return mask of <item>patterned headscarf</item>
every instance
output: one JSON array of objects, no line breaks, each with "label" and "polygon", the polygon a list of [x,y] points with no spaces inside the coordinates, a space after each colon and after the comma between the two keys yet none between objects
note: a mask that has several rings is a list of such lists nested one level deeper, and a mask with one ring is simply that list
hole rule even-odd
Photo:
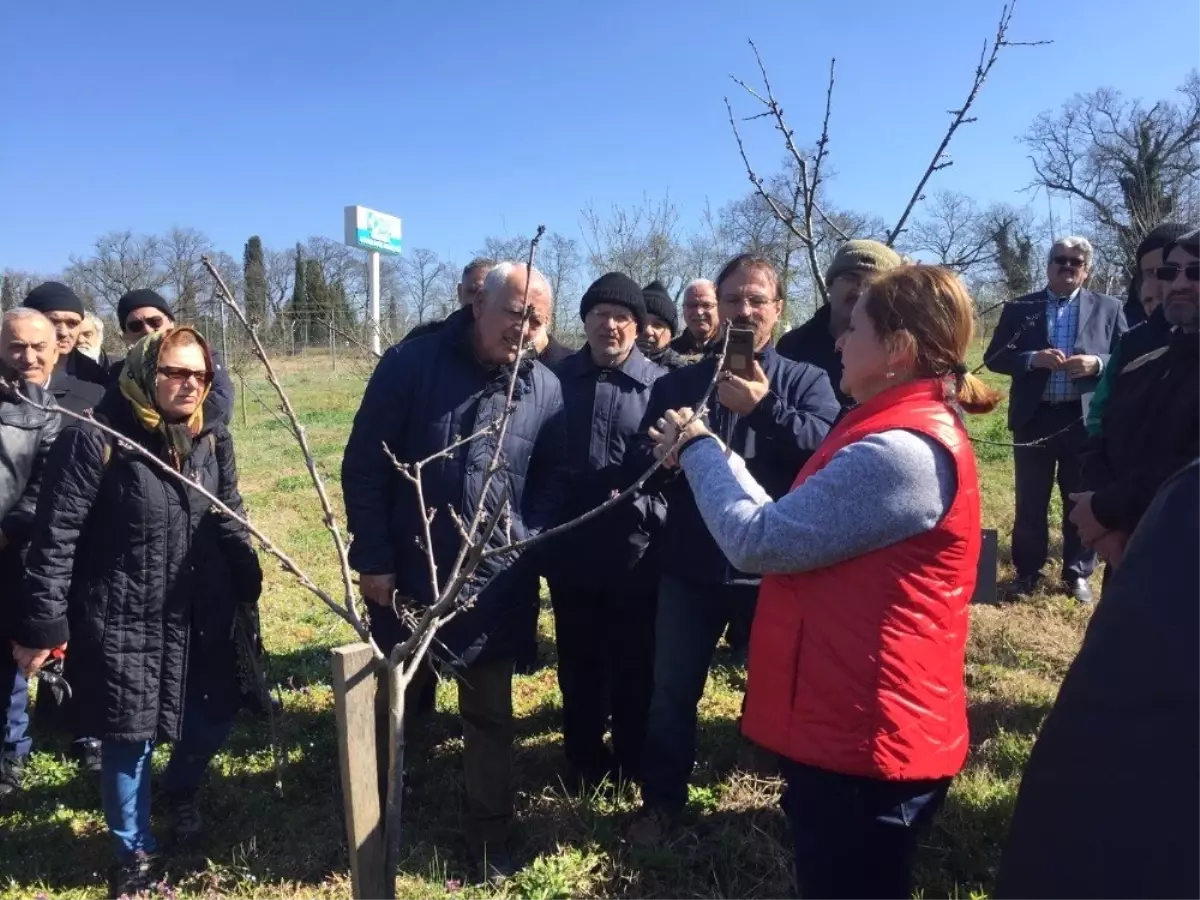
[{"label": "patterned headscarf", "polygon": [[203,406],[211,385],[203,385],[199,405],[186,422],[172,423],[164,419],[156,401],[158,361],[163,351],[174,343],[185,333],[191,333],[204,355],[206,368],[211,374],[213,366],[210,350],[200,333],[190,326],[180,326],[165,332],[149,334],[138,341],[128,352],[119,379],[120,391],[129,402],[136,418],[147,431],[161,433],[165,438],[172,462],[179,470],[190,455],[195,439],[202,431],[204,423]]}]

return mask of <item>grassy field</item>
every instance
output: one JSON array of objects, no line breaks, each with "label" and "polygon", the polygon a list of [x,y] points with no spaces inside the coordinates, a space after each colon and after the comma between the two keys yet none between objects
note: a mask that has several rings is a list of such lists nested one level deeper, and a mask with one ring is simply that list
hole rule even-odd
[{"label": "grassy field", "polygon": [[[573,797],[564,791],[559,728],[560,697],[553,667],[553,619],[544,611],[540,630],[548,668],[515,681],[517,820],[514,848],[526,867],[500,892],[508,897],[774,897],[791,895],[790,850],[783,818],[777,807],[779,781],[753,773],[735,726],[745,675],[720,654],[700,710],[699,762],[689,799],[690,826],[653,851],[635,850],[624,841],[625,826],[636,805],[636,795]],[[202,801],[210,833],[194,853],[170,860],[170,883],[179,896],[349,897],[350,883],[342,817],[327,651],[352,639],[351,632],[275,566],[267,566],[263,614],[270,678],[282,686],[281,738],[286,756],[283,798],[275,797],[267,725],[244,717],[218,760]],[[969,897],[988,893],[1029,749],[1082,636],[1089,614],[1062,598],[1042,596],[1020,605],[973,608],[967,670],[972,736],[971,756],[920,855],[918,881],[920,896]],[[42,739],[26,772],[26,791],[0,815],[0,897],[102,897],[111,848],[100,816],[98,784],[64,759],[61,743]],[[464,883],[466,857],[459,812],[462,796],[454,687],[440,686],[437,713],[416,737],[417,794],[408,806],[406,855],[398,891],[404,897],[478,896],[492,891]],[[310,485],[292,438],[247,389],[244,420],[235,422],[242,488],[253,519],[336,594],[339,579]],[[336,501],[341,452],[367,367],[341,358],[334,373],[324,355],[280,365]],[[1012,462],[1008,448],[977,443],[984,490],[984,522],[1001,531],[1001,579],[1008,577],[1007,538],[1012,519]],[[976,437],[1007,441],[1002,410],[970,424]],[[247,384],[266,398],[266,383],[256,375]],[[155,768],[165,765],[166,749],[158,748]]]}]

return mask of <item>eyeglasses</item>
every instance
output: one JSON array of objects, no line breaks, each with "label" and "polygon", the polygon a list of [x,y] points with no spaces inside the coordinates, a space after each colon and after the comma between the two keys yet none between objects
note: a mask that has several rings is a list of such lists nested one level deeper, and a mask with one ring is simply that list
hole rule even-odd
[{"label": "eyeglasses", "polygon": [[1154,275],[1157,280],[1170,283],[1175,281],[1181,271],[1185,274],[1187,280],[1193,282],[1200,281],[1200,263],[1191,263],[1184,266],[1176,264],[1165,264],[1154,269]]},{"label": "eyeglasses", "polygon": [[1077,257],[1072,257],[1060,255],[1053,256],[1053,261],[1056,265],[1077,268],[1082,268],[1084,265],[1084,259]]},{"label": "eyeglasses", "polygon": [[139,334],[145,332],[154,332],[159,330],[165,322],[165,316],[150,316],[142,319],[130,319],[125,324],[125,330],[132,334]]},{"label": "eyeglasses", "polygon": [[209,384],[212,379],[212,373],[206,370],[193,370],[175,367],[159,367],[156,374],[170,381],[177,381],[182,384],[193,378],[202,386]]}]

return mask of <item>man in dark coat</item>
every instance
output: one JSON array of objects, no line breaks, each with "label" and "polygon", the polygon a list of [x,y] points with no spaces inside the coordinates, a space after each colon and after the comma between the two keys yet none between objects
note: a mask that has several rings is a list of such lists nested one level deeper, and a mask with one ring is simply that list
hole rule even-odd
[{"label": "man in dark coat", "polygon": [[55,281],[48,281],[32,289],[24,299],[23,306],[38,311],[51,321],[55,329],[59,356],[56,370],[78,379],[105,386],[110,382],[109,374],[99,363],[76,348],[76,340],[83,323],[86,312],[82,301],[68,285]]},{"label": "man in dark coat", "polygon": [[[1161,309],[1171,330],[1166,344],[1132,358],[1123,357],[1110,394],[1099,434],[1090,438],[1083,452],[1083,492],[1073,495],[1072,521],[1084,542],[1098,550],[1111,565],[1119,565],[1126,543],[1160,486],[1171,474],[1200,453],[1200,282],[1200,232],[1194,231],[1166,247],[1166,261],[1157,274],[1169,286]],[[1144,324],[1125,337],[1132,337]]]},{"label": "man in dark coat", "polygon": [[[537,360],[520,359],[521,348],[550,320],[551,290],[542,274],[521,264],[505,263],[491,269],[469,315],[455,316],[438,332],[394,346],[386,353],[370,379],[343,457],[342,480],[349,529],[354,537],[349,556],[369,605],[371,632],[385,653],[408,635],[392,605],[424,607],[434,602],[426,553],[417,542],[424,529],[415,494],[384,453],[385,444],[401,463],[422,461],[501,418],[513,364],[519,366],[514,402],[503,444],[503,462],[485,498],[481,494],[495,446],[491,436],[469,441],[423,472],[424,504],[437,512],[429,528],[440,579],[447,578],[462,542],[449,509],[469,522],[481,502],[490,513],[502,495],[507,499],[513,540],[534,535],[556,523],[562,502],[569,492],[561,389],[557,378]],[[525,620],[512,609],[528,599],[509,590],[515,565],[509,556],[492,556],[478,567],[474,602],[439,632],[439,640],[462,665],[458,704],[463,720],[468,842],[494,876],[513,869],[503,845],[512,815],[511,764],[513,733],[511,690],[514,648]],[[492,547],[504,545],[506,528],[498,528],[489,541]],[[527,279],[530,315],[522,318]]]},{"label": "man in dark coat", "polygon": [[[9,652],[9,641],[13,638],[19,616],[17,595],[23,571],[23,555],[32,531],[37,498],[49,452],[61,426],[59,413],[42,411],[6,390],[0,392],[0,499],[0,649],[0,691],[6,706],[3,743],[0,753],[0,803],[20,789],[24,762],[32,748],[28,732],[28,682]],[[11,311],[5,315],[0,337],[4,349],[0,371],[36,404],[53,405],[50,394],[34,382],[26,381],[10,362],[13,324],[36,316],[46,323],[39,313]],[[35,343],[53,346],[55,333],[45,323]]]},{"label": "man in dark coat", "polygon": [[1200,878],[1196,855],[1200,840],[1200,746],[1198,668],[1200,664],[1200,582],[1194,552],[1200,540],[1200,463],[1194,462],[1165,482],[1129,541],[1127,555],[1106,587],[1077,656],[1033,748],[1022,781],[993,896],[1004,898],[1171,898],[1200,896]]},{"label": "man in dark coat", "polygon": [[[593,787],[604,781],[636,780],[645,738],[645,723],[653,685],[655,606],[658,574],[647,550],[666,509],[650,495],[640,494],[595,519],[573,529],[553,541],[547,553],[550,592],[555,615],[559,682],[563,697],[563,745],[573,780]],[[635,343],[647,315],[641,288],[623,273],[608,273],[592,284],[583,296],[580,309],[588,344],[555,368],[563,390],[569,450],[571,494],[563,517],[570,519],[592,510],[637,479],[625,460],[647,407],[652,384],[667,371],[645,359]],[[612,722],[612,753],[603,742],[609,715]]]},{"label": "man in dark coat", "polygon": [[1065,592],[1081,603],[1093,602],[1088,580],[1095,567],[1095,553],[1085,546],[1069,517],[1073,504],[1070,495],[1081,490],[1081,453],[1085,440],[1084,401],[1095,389],[1114,342],[1127,330],[1120,300],[1085,289],[1093,254],[1090,242],[1079,236],[1059,239],[1050,250],[1047,268],[1048,286],[1044,290],[1007,303],[983,359],[991,371],[1012,377],[1008,421],[1016,446],[1014,450],[1016,505],[1011,551],[1017,578],[1005,589],[1010,597],[1028,596],[1036,590],[1049,552],[1048,512],[1051,492],[1056,479],[1063,504],[1061,581]]},{"label": "man in dark coat", "polygon": [[[731,619],[742,622],[741,633],[748,634],[760,578],[735,569],[716,545],[700,515],[684,476],[675,472],[660,478],[669,514],[658,551],[660,577],[656,626],[655,679],[642,772],[645,812],[632,833],[635,841],[653,843],[683,808],[695,756],[697,710],[717,641]],[[728,262],[717,279],[721,323],[753,329],[756,344],[754,378],[744,379],[725,372],[709,405],[708,422],[714,433],[745,460],[748,469],[773,498],[788,492],[799,470],[825,436],[840,410],[826,374],[819,367],[782,359],[771,346],[772,331],[783,307],[779,276],[766,258],[745,254]],[[640,430],[638,467],[653,459],[648,430],[669,410],[700,405],[716,373],[717,357],[711,356],[656,381]]]},{"label": "man in dark coat", "polygon": [[785,358],[818,366],[826,372],[839,403],[845,408],[852,401],[841,389],[842,362],[834,344],[848,327],[850,316],[867,280],[874,274],[885,272],[901,265],[901,257],[888,246],[874,240],[850,240],[840,247],[824,276],[829,299],[808,321],[783,335],[776,344],[776,351]]},{"label": "man in dark coat", "polygon": [[656,280],[642,288],[642,293],[646,314],[637,343],[638,348],[647,359],[659,366],[672,371],[689,364],[681,355],[671,348],[671,343],[678,330],[678,316],[673,299],[661,281]]},{"label": "man in dark coat", "polygon": [[1166,223],[1151,231],[1138,247],[1135,256],[1138,269],[1131,283],[1131,295],[1124,308],[1129,330],[1118,339],[1112,350],[1108,365],[1104,368],[1087,410],[1085,426],[1089,435],[1099,434],[1107,401],[1118,372],[1122,369],[1123,363],[1165,345],[1169,339],[1171,327],[1166,321],[1162,307],[1163,296],[1171,286],[1160,282],[1157,274],[1164,261],[1164,249],[1195,228],[1179,223]]},{"label": "man in dark coat", "polygon": [[693,361],[714,348],[719,332],[719,322],[717,298],[715,285],[707,279],[696,279],[687,285],[684,292],[683,308],[685,331],[671,342],[670,346],[673,351]]},{"label": "man in dark coat", "polygon": [[[147,334],[166,331],[176,327],[176,322],[170,304],[157,292],[147,289],[139,289],[128,292],[119,299],[117,309],[118,322],[126,345],[131,347]],[[221,355],[215,351],[210,351],[214,368],[212,381],[206,407],[214,411],[221,423],[227,425],[231,422],[235,404],[235,388]],[[109,383],[116,383],[124,361],[118,360],[110,364],[108,375]]]}]

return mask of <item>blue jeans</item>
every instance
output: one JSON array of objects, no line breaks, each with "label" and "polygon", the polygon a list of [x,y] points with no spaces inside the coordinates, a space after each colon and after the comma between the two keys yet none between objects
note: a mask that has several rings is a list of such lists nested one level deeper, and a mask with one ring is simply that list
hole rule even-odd
[{"label": "blue jeans", "polygon": [[781,802],[793,835],[796,875],[800,896],[828,898],[911,898],[911,861],[921,832],[928,826],[944,800],[952,778],[912,781],[888,781],[836,773],[784,759],[780,765],[787,784]]},{"label": "blue jeans", "polygon": [[0,656],[8,657],[0,661],[0,690],[7,690],[6,717],[2,751],[5,756],[21,758],[28,756],[31,749],[31,740],[28,734],[29,719],[28,708],[29,693],[27,680],[11,657],[10,647],[0,648]]},{"label": "blue jeans", "polygon": [[[136,851],[154,852],[156,845],[150,822],[151,757],[153,746],[152,741],[130,742],[107,739],[103,741],[101,769],[101,800],[107,825],[116,841],[118,861],[127,862]],[[210,721],[202,703],[189,701],[184,713],[182,737],[174,748],[165,773],[165,793],[175,801],[191,801],[195,796],[208,764],[224,742],[233,726],[233,720]]]},{"label": "blue jeans", "polygon": [[752,616],[758,590],[756,586],[699,584],[665,575],[660,578],[655,634],[654,684],[648,719],[645,748],[642,759],[643,803],[672,815],[681,811],[686,804],[688,783],[695,761],[697,712],[717,642],[729,622]]}]

